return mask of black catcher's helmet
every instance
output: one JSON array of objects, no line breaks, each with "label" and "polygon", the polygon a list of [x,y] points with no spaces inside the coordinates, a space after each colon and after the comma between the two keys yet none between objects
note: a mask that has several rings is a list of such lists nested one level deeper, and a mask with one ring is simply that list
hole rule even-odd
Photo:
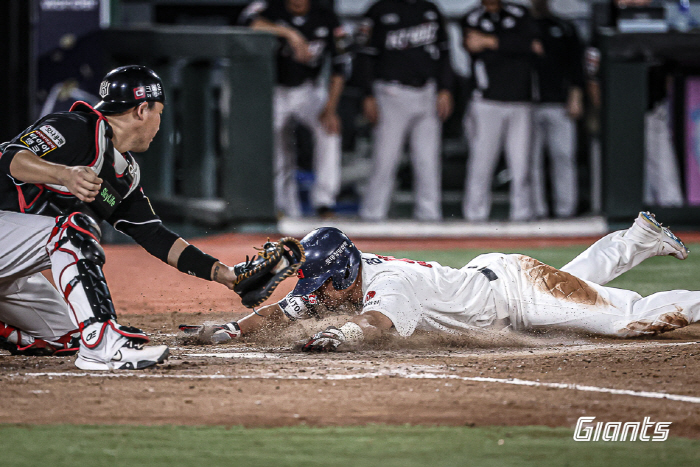
[{"label": "black catcher's helmet", "polygon": [[104,114],[114,114],[123,112],[144,102],[148,101],[165,103],[165,96],[162,82],[159,76],[147,67],[138,65],[130,65],[117,68],[109,72],[103,79],[100,86],[99,93],[101,100],[94,108]]}]

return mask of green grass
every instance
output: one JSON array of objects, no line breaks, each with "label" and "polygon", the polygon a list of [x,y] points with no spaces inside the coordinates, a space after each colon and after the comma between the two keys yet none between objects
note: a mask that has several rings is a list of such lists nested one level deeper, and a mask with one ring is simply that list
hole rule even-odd
[{"label": "green grass", "polygon": [[662,442],[573,442],[572,430],[540,427],[495,427],[487,428],[394,426],[371,425],[362,427],[324,428],[294,427],[267,429],[163,426],[147,427],[119,426],[0,426],[1,466],[37,466],[191,466],[203,467],[218,466],[344,466],[380,466],[384,467],[437,466],[565,466],[663,466],[700,465],[700,441],[675,438]]},{"label": "green grass", "polygon": [[[700,290],[700,244],[688,245],[690,250],[699,253],[695,255],[691,253],[687,260],[680,261],[672,257],[655,257],[647,260],[633,269],[606,285],[613,287],[633,290],[645,296],[655,292],[678,289],[691,290]],[[441,251],[432,250],[418,251],[387,251],[379,253],[400,257],[405,257],[422,261],[436,261],[444,265],[459,268],[480,254],[493,252],[494,250],[461,249]],[[559,268],[566,264],[585,249],[585,247],[552,247],[544,248],[505,249],[497,251],[503,253],[521,253],[532,257],[552,266]]]}]

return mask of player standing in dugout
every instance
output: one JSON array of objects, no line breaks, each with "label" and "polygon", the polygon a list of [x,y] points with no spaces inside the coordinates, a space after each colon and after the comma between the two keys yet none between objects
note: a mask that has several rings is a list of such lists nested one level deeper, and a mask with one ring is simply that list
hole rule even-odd
[{"label": "player standing in dugout", "polygon": [[442,15],[436,5],[426,0],[379,0],[368,9],[362,20],[358,41],[360,46],[355,62],[358,76],[366,95],[363,104],[364,113],[370,123],[375,124],[372,155],[373,167],[367,187],[360,206],[360,217],[364,220],[384,220],[388,214],[397,170],[403,151],[405,138],[409,137],[414,189],[414,218],[423,221],[436,221],[442,219],[441,202],[441,124],[452,113],[453,105],[452,92],[454,77],[450,62],[448,38]]},{"label": "player standing in dugout", "polygon": [[[255,304],[269,295],[282,278],[295,272],[298,262],[287,253],[270,246],[267,263],[285,259],[264,289],[249,297],[243,294],[253,267],[267,268],[263,261],[253,260],[231,267],[204,253],[164,226],[140,186],[140,169],[130,152],[145,152],[158,131],[166,98],[161,79],[151,70],[142,66],[132,65],[114,69],[105,76],[99,90],[101,100],[94,108],[83,102],[75,102],[70,111],[50,114],[37,121],[11,141],[0,145],[0,347],[21,355],[62,355],[78,353],[76,367],[87,370],[142,369],[164,362],[170,352],[166,345],[148,346],[149,338],[142,330],[118,324],[114,306],[102,269],[106,256],[100,244],[100,222],[105,221],[134,240],[152,255],[184,273],[224,284]],[[40,273],[50,267],[56,288]],[[258,289],[259,282],[252,277]]]},{"label": "player standing in dugout", "polygon": [[492,202],[491,189],[493,176],[503,147],[510,176],[510,221],[527,221],[533,218],[530,183],[532,118],[532,81],[534,56],[543,54],[542,44],[538,39],[537,29],[528,11],[524,6],[498,0],[481,0],[481,5],[467,12],[462,21],[464,45],[472,60],[472,77],[475,87],[465,123],[465,133],[469,141],[470,152],[465,183],[465,195],[463,203],[463,216],[470,221],[486,221],[489,217]]},{"label": "player standing in dugout", "polygon": [[[274,169],[275,202],[278,212],[289,217],[301,217],[302,211],[296,175],[296,152],[289,149],[284,137],[289,123],[293,118],[310,129],[314,137],[313,170],[315,177],[310,196],[311,204],[318,216],[327,217],[332,215],[341,182],[341,126],[337,108],[349,68],[350,56],[347,50],[349,37],[334,12],[311,4],[311,0],[272,0],[252,2],[242,13],[241,22],[256,30],[266,31],[276,35],[282,40],[277,53],[277,84],[274,91],[273,106],[274,149],[275,153]],[[321,82],[324,60],[328,55],[331,61],[331,77],[328,85]]]}]

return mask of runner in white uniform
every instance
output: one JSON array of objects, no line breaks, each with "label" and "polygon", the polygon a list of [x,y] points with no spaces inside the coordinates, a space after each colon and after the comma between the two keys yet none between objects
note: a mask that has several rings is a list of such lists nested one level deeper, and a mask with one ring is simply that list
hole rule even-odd
[{"label": "runner in white uniform", "polygon": [[684,260],[689,252],[683,243],[668,229],[662,227],[650,213],[640,213],[631,228],[606,235],[560,270],[523,255],[494,253],[479,256],[459,270],[436,263],[406,260],[360,252],[343,233],[331,227],[314,230],[302,240],[308,259],[300,270],[298,283],[293,292],[278,303],[264,307],[239,322],[218,326],[213,340],[221,341],[252,332],[269,323],[320,316],[322,309],[336,310],[348,302],[355,307],[358,315],[339,329],[329,328],[313,336],[306,346],[306,350],[333,349],[344,342],[355,342],[393,328],[402,336],[408,337],[417,330],[456,333],[477,328],[502,328],[508,326],[517,331],[543,326],[624,337],[665,332],[700,320],[700,292],[679,290],[657,293],[644,298],[633,291],[604,287],[606,283],[652,256],[671,255]]}]

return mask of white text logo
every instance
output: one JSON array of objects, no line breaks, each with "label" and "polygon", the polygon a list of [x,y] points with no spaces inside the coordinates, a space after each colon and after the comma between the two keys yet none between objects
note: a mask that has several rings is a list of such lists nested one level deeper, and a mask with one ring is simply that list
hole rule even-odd
[{"label": "white text logo", "polygon": [[580,417],[577,422],[573,438],[576,441],[664,441],[668,438],[669,428],[672,422],[651,422],[651,417],[645,417],[643,422],[601,422],[597,422],[593,425],[594,417]]}]

